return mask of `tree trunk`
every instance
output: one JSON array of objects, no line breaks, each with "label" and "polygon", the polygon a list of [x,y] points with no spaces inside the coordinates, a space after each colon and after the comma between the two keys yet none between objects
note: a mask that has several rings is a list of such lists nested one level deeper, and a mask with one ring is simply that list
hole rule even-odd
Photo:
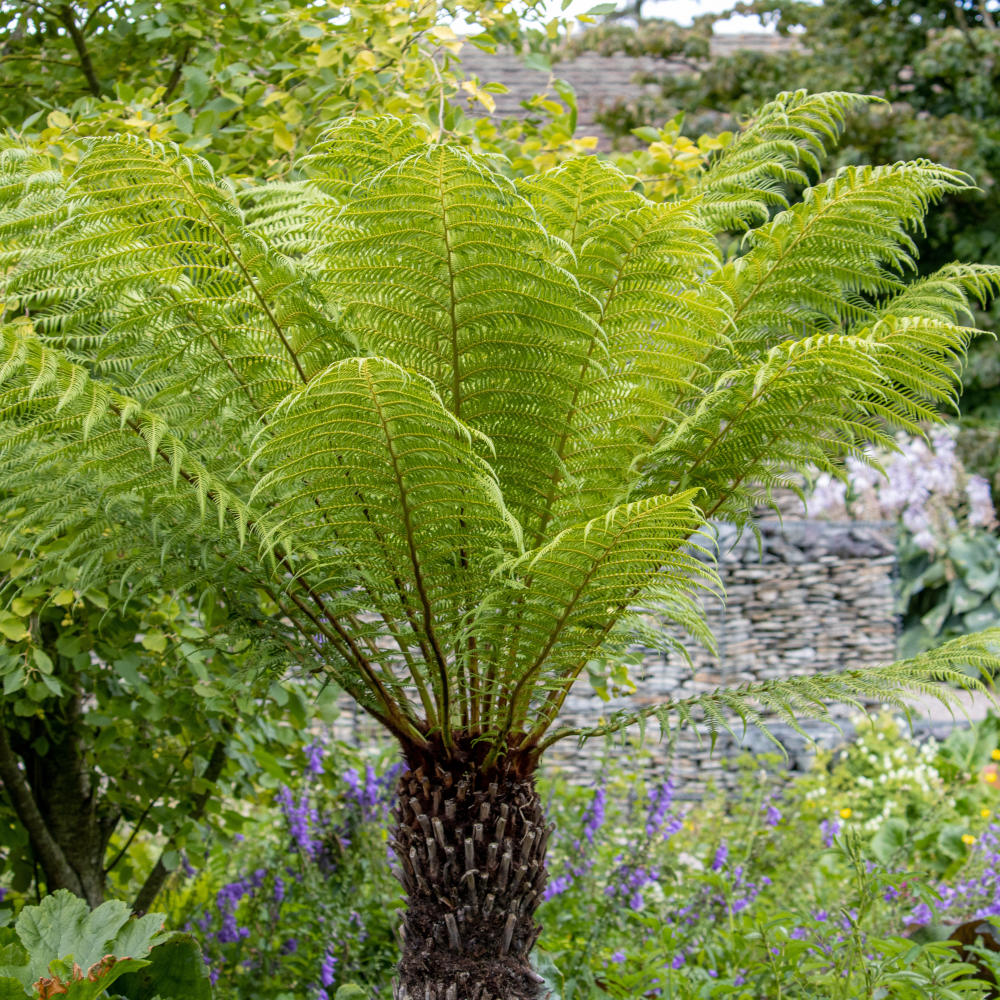
[{"label": "tree trunk", "polygon": [[[29,834],[35,856],[42,867],[47,892],[65,888],[84,899],[92,909],[103,902],[105,885],[104,856],[112,833],[120,818],[120,809],[100,802],[98,789],[94,787],[86,758],[86,749],[77,731],[81,725],[79,700],[74,695],[65,707],[64,725],[45,727],[33,719],[30,737],[25,741],[14,728],[0,733],[0,774],[20,820]],[[49,744],[44,755],[33,748],[43,735]],[[18,766],[17,755],[25,762],[23,772]]]},{"label": "tree trunk", "polygon": [[397,823],[391,830],[390,845],[400,861],[394,872],[408,893],[408,909],[402,930],[403,952],[393,1000],[536,1000],[542,980],[530,967],[528,956],[542,929],[532,918],[541,901],[546,882],[545,851],[553,826],[545,828],[542,806],[531,773],[519,773],[509,760],[487,775],[470,764],[407,752],[409,766],[398,783],[399,805],[392,810]]}]

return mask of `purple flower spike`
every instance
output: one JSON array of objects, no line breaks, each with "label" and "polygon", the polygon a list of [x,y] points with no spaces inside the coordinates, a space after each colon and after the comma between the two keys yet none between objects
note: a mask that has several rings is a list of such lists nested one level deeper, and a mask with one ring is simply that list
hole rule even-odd
[{"label": "purple flower spike", "polygon": [[606,800],[606,790],[602,787],[598,787],[595,791],[593,799],[585,815],[584,834],[589,842],[593,843],[595,835],[604,823]]},{"label": "purple flower spike", "polygon": [[324,954],[321,965],[320,980],[322,986],[327,987],[332,985],[334,981],[334,972],[338,959],[329,951]]},{"label": "purple flower spike", "polygon": [[713,862],[711,867],[713,871],[719,872],[725,866],[728,856],[728,845],[723,841],[719,846],[715,854]]},{"label": "purple flower spike", "polygon": [[321,775],[325,773],[322,763],[322,759],[326,751],[318,740],[305,747],[303,752],[307,760],[306,768],[309,774],[316,776]]}]

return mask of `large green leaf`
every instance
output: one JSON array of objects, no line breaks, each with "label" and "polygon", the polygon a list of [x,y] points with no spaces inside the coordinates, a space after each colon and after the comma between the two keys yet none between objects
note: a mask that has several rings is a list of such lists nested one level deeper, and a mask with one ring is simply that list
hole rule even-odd
[{"label": "large green leaf", "polygon": [[882,825],[872,839],[871,844],[872,851],[880,862],[884,865],[890,864],[897,852],[904,846],[908,829],[908,825],[905,820],[894,818],[888,818]]},{"label": "large green leaf", "polygon": [[0,976],[0,1000],[22,1000],[25,996],[29,995],[18,979],[7,976]]},{"label": "large green leaf", "polygon": [[212,993],[207,967],[204,962],[199,945],[190,935],[176,935],[172,940],[155,948],[150,954],[148,964],[140,970],[125,974],[118,981],[116,988],[125,1000],[156,1000],[157,996],[163,1000],[211,1000]]},{"label": "large green leaf", "polygon": [[85,971],[108,954],[106,947],[116,936],[129,918],[130,908],[125,902],[117,900],[108,901],[91,912],[85,901],[66,890],[62,889],[45,897],[39,906],[25,907],[16,924],[17,932],[30,957],[29,967],[34,981],[47,973],[52,960],[70,956]]}]

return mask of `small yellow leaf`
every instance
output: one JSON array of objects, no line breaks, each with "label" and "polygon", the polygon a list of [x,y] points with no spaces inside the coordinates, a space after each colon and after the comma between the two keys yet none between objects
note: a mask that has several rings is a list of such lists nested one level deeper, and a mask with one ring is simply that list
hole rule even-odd
[{"label": "small yellow leaf", "polygon": [[295,141],[283,122],[278,121],[274,123],[273,134],[273,142],[275,147],[286,152],[290,152],[294,149]]},{"label": "small yellow leaf", "polygon": [[142,640],[142,645],[145,649],[156,652],[162,652],[166,649],[167,643],[167,637],[161,632],[155,630],[146,634]]},{"label": "small yellow leaf", "polygon": [[429,33],[431,36],[442,42],[454,42],[459,38],[449,26],[439,25],[432,29]]},{"label": "small yellow leaf", "polygon": [[374,69],[377,64],[375,54],[368,50],[361,50],[355,58],[355,64],[363,71]]},{"label": "small yellow leaf", "polygon": [[328,67],[334,65],[339,59],[340,53],[337,46],[333,45],[319,53],[316,60],[316,67],[321,68]]},{"label": "small yellow leaf", "polygon": [[54,128],[68,128],[72,126],[72,120],[64,112],[56,110],[49,113],[46,120],[49,125]]},{"label": "small yellow leaf", "polygon": [[58,606],[64,606],[72,604],[75,599],[75,594],[73,590],[69,589],[65,589],[57,594],[52,598],[52,603]]},{"label": "small yellow leaf", "polygon": [[268,94],[261,103],[263,107],[267,107],[276,101],[288,97],[288,93],[280,90],[275,90]]},{"label": "small yellow leaf", "polygon": [[12,601],[11,607],[15,614],[23,618],[28,616],[35,606],[34,602],[18,597]]}]

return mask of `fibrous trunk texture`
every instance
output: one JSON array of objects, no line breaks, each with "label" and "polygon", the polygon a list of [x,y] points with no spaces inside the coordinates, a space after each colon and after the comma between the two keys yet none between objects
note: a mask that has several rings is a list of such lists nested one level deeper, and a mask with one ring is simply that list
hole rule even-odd
[{"label": "fibrous trunk texture", "polygon": [[542,929],[533,919],[546,885],[545,850],[554,825],[546,826],[533,778],[502,767],[485,776],[478,768],[446,770],[437,763],[405,771],[397,786],[399,801],[393,812],[397,823],[391,831],[390,845],[399,860],[394,872],[407,893],[408,907],[402,930],[403,952],[393,1000],[536,1000],[542,980],[529,965],[528,955]]}]

